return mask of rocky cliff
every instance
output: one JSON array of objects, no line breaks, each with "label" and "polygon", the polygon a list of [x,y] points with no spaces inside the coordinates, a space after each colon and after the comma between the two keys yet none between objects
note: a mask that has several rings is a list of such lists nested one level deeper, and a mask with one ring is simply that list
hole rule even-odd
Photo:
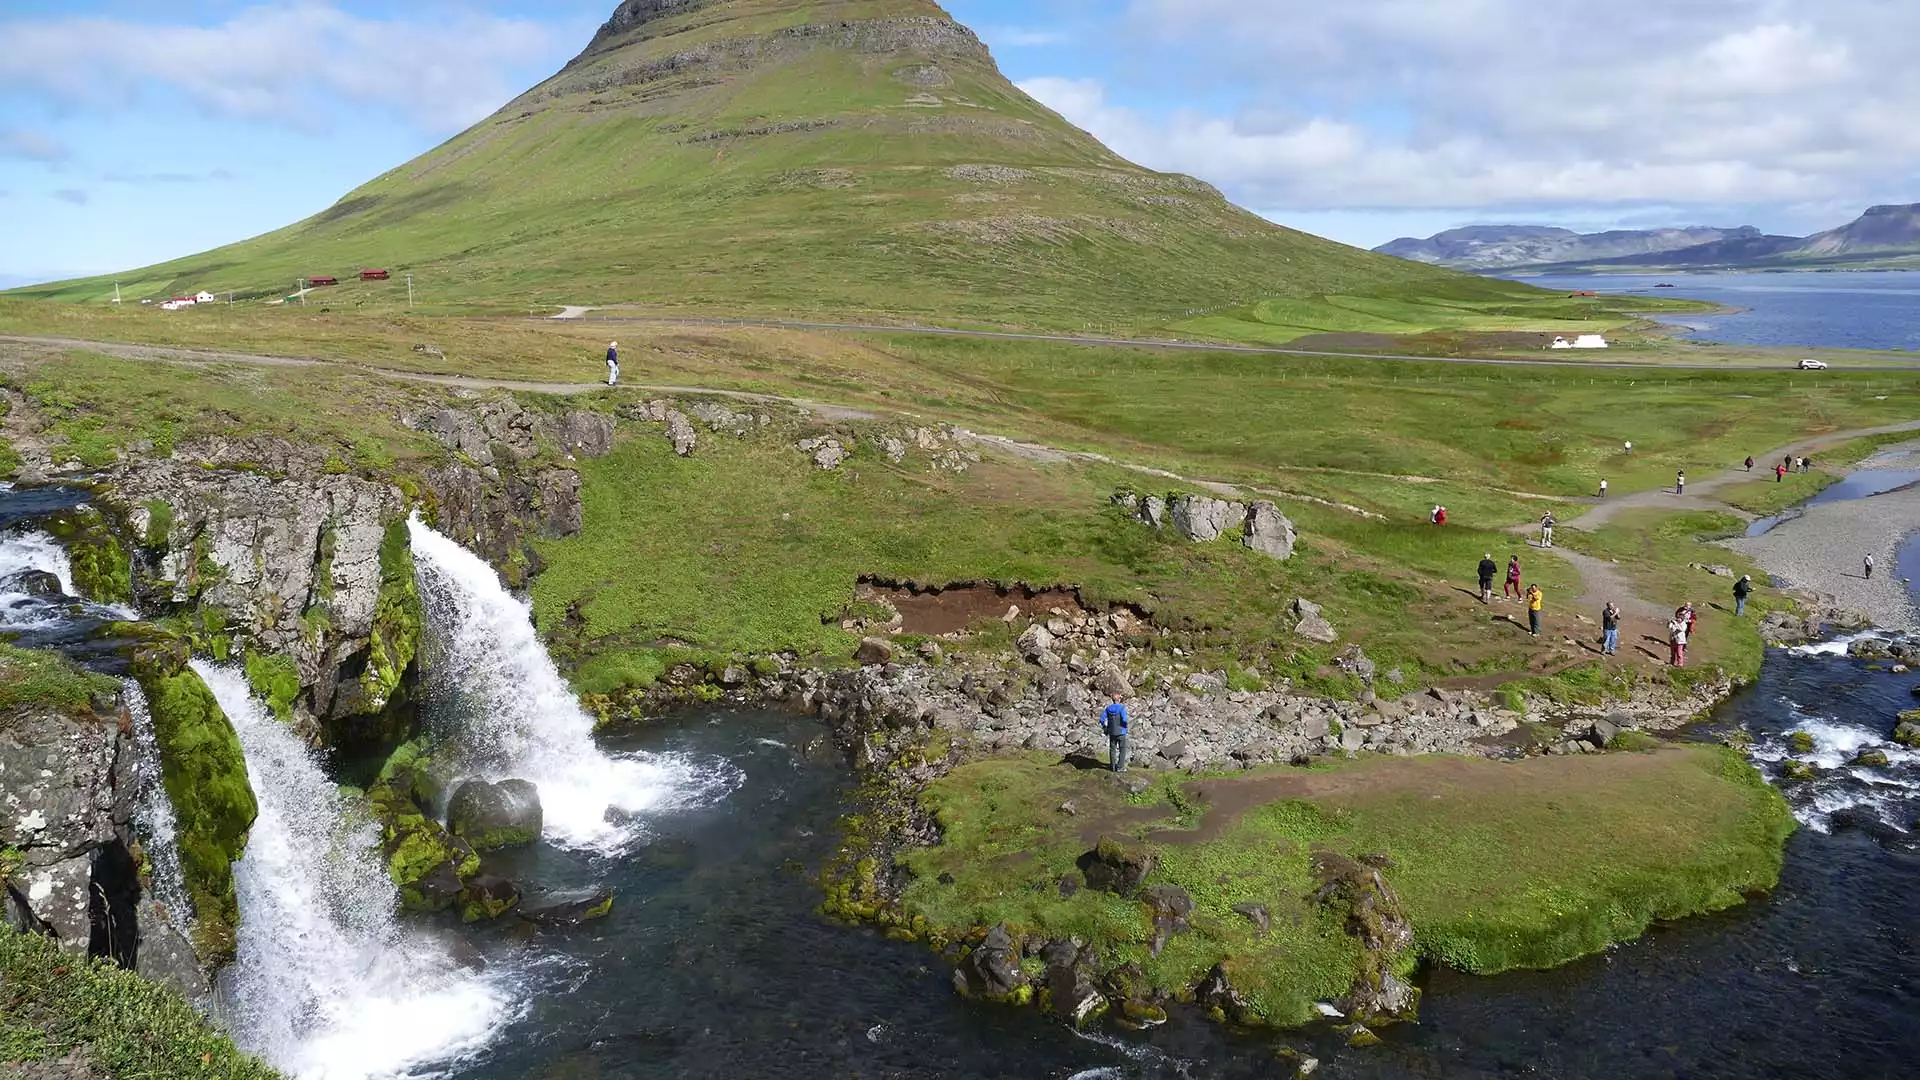
[{"label": "rocky cliff", "polygon": [[14,929],[48,935],[74,956],[105,957],[200,1000],[209,992],[191,946],[175,926],[187,913],[168,911],[151,889],[151,865],[132,829],[139,800],[158,778],[141,774],[134,738],[133,704],[113,680],[84,675],[56,657],[7,649],[0,656],[0,691],[9,700],[0,710],[0,894],[0,916]]}]

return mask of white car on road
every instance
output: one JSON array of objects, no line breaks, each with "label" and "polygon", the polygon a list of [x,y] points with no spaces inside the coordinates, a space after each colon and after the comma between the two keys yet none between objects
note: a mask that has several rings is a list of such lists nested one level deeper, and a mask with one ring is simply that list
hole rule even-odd
[{"label": "white car on road", "polygon": [[1817,359],[1807,358],[1799,360],[1798,367],[1801,370],[1826,370],[1829,366],[1827,362]]}]

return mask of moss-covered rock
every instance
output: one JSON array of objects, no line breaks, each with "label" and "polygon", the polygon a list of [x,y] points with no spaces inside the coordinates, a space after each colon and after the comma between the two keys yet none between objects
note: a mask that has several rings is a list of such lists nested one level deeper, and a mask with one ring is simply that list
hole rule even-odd
[{"label": "moss-covered rock", "polygon": [[1783,781],[1811,781],[1817,776],[1817,768],[1812,764],[1803,760],[1789,759],[1782,764],[1781,777]]},{"label": "moss-covered rock", "polygon": [[1789,749],[1795,753],[1811,753],[1815,750],[1816,744],[1811,734],[1803,731],[1798,731],[1789,734],[1787,741]]},{"label": "moss-covered rock", "polygon": [[1920,710],[1910,710],[1899,713],[1898,722],[1892,734],[1893,741],[1902,746],[1910,748],[1920,748]]},{"label": "moss-covered rock", "polygon": [[491,920],[504,915],[520,903],[521,895],[519,889],[511,880],[491,874],[480,874],[467,883],[460,892],[458,902],[462,920],[468,923]]},{"label": "moss-covered rock", "polygon": [[145,652],[135,670],[147,697],[161,758],[163,782],[177,818],[177,841],[185,883],[196,914],[195,945],[204,963],[219,964],[232,959],[238,918],[231,863],[242,855],[257,809],[239,739],[206,684],[190,669],[173,665],[179,654],[165,649]]},{"label": "moss-covered rock", "polygon": [[539,838],[543,825],[543,811],[535,785],[528,781],[510,779],[496,783],[472,779],[460,785],[448,803],[448,826],[452,833],[466,841],[479,852],[534,843]]},{"label": "moss-covered rock", "polygon": [[1860,751],[1849,764],[1856,767],[1887,767],[1891,761],[1885,751],[1877,748],[1871,748]]},{"label": "moss-covered rock", "polygon": [[69,557],[74,587],[84,598],[106,604],[130,604],[134,598],[131,558],[118,537],[112,524],[97,507],[83,506],[53,515],[44,522],[49,533],[62,543]]},{"label": "moss-covered rock", "polygon": [[443,911],[461,902],[462,892],[480,870],[481,860],[471,845],[446,830],[422,808],[432,803],[439,789],[430,757],[419,744],[408,744],[391,757],[376,782],[367,789],[368,802],[382,828],[383,847],[389,876],[398,888],[403,906],[412,910]]},{"label": "moss-covered rock", "polygon": [[360,681],[370,711],[383,711],[404,688],[408,672],[417,657],[422,634],[422,608],[417,589],[415,567],[405,520],[396,520],[387,526],[380,549],[381,581],[370,634],[368,662]]}]

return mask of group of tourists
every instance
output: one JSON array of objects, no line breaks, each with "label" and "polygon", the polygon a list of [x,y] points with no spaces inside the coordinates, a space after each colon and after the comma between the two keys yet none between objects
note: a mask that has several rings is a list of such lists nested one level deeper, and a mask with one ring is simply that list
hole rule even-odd
[{"label": "group of tourists", "polygon": [[[1537,582],[1523,587],[1523,573],[1520,557],[1514,553],[1507,563],[1501,599],[1519,599],[1527,605],[1529,635],[1536,637],[1541,634],[1545,592]],[[1677,608],[1667,626],[1670,663],[1676,667],[1685,667],[1687,647],[1696,631],[1697,613],[1691,601]],[[1601,612],[1601,653],[1607,656],[1617,655],[1623,611],[1610,600]],[[1477,568],[1480,601],[1484,606],[1494,603],[1494,582],[1501,569],[1489,551],[1483,557]],[[1754,586],[1750,575],[1742,575],[1732,588],[1736,617],[1743,617]],[[1542,523],[1545,546],[1551,546],[1551,517],[1550,513]],[[1870,555],[1866,562],[1869,578],[1873,567]]]},{"label": "group of tourists", "polygon": [[[1777,482],[1784,482],[1784,477],[1790,473],[1808,473],[1813,465],[1811,457],[1787,455],[1774,467]],[[1746,471],[1751,472],[1755,465],[1755,459],[1750,455],[1745,459],[1744,466]]]}]

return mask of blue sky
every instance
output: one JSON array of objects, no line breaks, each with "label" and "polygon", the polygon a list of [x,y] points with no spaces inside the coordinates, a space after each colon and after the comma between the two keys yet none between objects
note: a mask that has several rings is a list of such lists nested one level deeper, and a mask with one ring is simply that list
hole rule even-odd
[{"label": "blue sky", "polygon": [[[1920,6],[1877,0],[1610,0],[1606,7],[1522,0],[948,0],[951,14],[981,32],[1011,79],[1135,161],[1209,179],[1242,204],[1286,224],[1365,246],[1463,224],[1527,220],[1589,228],[1704,223],[1803,233],[1845,222],[1870,202],[1920,201],[1920,68],[1905,55],[1920,33]],[[263,232],[324,208],[353,187],[441,141],[556,69],[584,45],[615,0],[431,0],[402,4],[341,0],[167,4],[121,0],[5,0],[0,19],[0,285],[131,268]]]}]

